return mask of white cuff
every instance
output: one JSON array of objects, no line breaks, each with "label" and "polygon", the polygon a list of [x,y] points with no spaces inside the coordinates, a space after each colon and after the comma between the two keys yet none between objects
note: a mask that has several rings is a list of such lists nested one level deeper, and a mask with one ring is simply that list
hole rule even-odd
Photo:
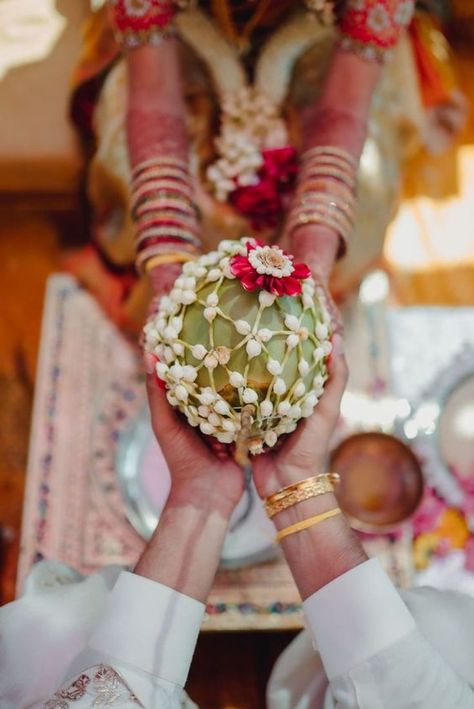
[{"label": "white cuff", "polygon": [[185,684],[205,609],[203,604],[168,587],[141,576],[123,571],[117,581],[106,604],[103,615],[90,638],[88,646],[93,652],[111,657],[117,661],[166,680],[181,686]]},{"label": "white cuff", "polygon": [[415,622],[400,596],[377,559],[371,559],[345,573],[315,593],[304,602],[304,610],[309,627],[314,638],[329,680],[345,674],[381,650],[396,642],[415,629]]}]

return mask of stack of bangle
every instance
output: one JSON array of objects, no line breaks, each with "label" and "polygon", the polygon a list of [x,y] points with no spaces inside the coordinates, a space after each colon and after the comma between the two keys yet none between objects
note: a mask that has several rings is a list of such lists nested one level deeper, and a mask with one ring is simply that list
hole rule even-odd
[{"label": "stack of bangle", "polygon": [[284,488],[272,495],[266,498],[264,505],[266,513],[270,519],[279,513],[298,503],[319,495],[334,491],[335,488],[340,481],[340,476],[336,473],[325,473],[305,479]]},{"label": "stack of bangle", "polygon": [[306,151],[303,155],[294,203],[290,213],[287,228],[290,233],[307,224],[320,224],[336,231],[340,238],[339,258],[344,255],[353,229],[355,208],[355,197],[357,161],[351,154],[341,148],[330,146],[317,146]]},{"label": "stack of bangle", "polygon": [[159,263],[182,262],[195,258],[200,251],[201,245],[196,208],[193,201],[193,191],[186,161],[174,157],[164,156],[150,159],[139,164],[133,169],[132,178],[131,212],[136,225],[136,266],[139,273]]},{"label": "stack of bangle", "polygon": [[[279,513],[298,503],[329,492],[333,492],[335,488],[340,481],[340,476],[336,473],[325,473],[302,480],[286,487],[266,498],[264,505],[268,516],[270,519]],[[323,521],[341,513],[340,507],[337,507],[330,510],[296,523],[279,531],[276,537],[277,542],[292,534],[305,530]]]}]

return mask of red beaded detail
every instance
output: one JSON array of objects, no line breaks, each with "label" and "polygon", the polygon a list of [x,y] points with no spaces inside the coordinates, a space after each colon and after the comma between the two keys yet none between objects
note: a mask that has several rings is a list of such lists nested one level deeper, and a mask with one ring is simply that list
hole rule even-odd
[{"label": "red beaded detail", "polygon": [[[339,24],[343,36],[341,44],[343,48],[357,52],[368,58],[381,59],[384,53],[394,47],[397,43],[402,29],[410,23],[414,9],[414,0],[348,0],[346,8]],[[369,50],[364,52],[364,47]]]},{"label": "red beaded detail", "polygon": [[131,47],[149,43],[156,43],[169,33],[172,21],[176,11],[174,0],[108,0],[112,13],[112,20],[115,28],[118,41],[126,46]]}]

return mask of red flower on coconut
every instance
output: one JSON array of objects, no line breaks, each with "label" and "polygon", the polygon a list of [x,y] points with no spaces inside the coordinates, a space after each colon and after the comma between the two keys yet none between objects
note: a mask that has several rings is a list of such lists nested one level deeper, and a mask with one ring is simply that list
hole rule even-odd
[{"label": "red flower on coconut", "polygon": [[266,245],[257,240],[253,239],[247,242],[247,255],[235,255],[230,262],[230,268],[233,275],[239,279],[246,290],[253,291],[260,288],[280,297],[285,295],[294,296],[302,293],[302,286],[301,282],[311,275],[309,267],[302,263],[294,263],[294,257],[279,247]]}]

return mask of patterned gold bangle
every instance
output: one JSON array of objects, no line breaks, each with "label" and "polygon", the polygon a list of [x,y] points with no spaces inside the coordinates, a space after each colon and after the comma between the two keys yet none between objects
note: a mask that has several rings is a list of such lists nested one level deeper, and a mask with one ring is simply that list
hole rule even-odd
[{"label": "patterned gold bangle", "polygon": [[355,189],[355,175],[341,168],[323,165],[318,166],[313,166],[302,174],[302,179],[309,180],[312,178],[327,177],[332,177],[342,182],[352,189]]},{"label": "patterned gold bangle", "polygon": [[190,178],[187,172],[179,168],[171,167],[159,167],[147,168],[133,179],[132,190],[135,191],[140,186],[150,180],[154,179],[167,178],[190,184]]},{"label": "patterned gold bangle", "polygon": [[[140,251],[137,256],[135,262],[135,266],[138,274],[142,275],[145,271],[147,262],[154,257],[170,253],[170,246],[169,242],[164,244],[154,244]],[[196,257],[200,252],[199,248],[191,244],[179,243],[178,246],[180,253],[189,253],[190,257],[190,260]]]},{"label": "patterned gold bangle", "polygon": [[175,196],[171,197],[166,197],[150,198],[143,201],[137,206],[133,213],[134,220],[140,220],[145,214],[163,211],[168,211],[172,210],[176,213],[182,213],[197,218],[197,210],[191,201],[186,198]]},{"label": "patterned gold bangle", "polygon": [[264,504],[266,513],[270,519],[280,512],[298,503],[319,495],[334,491],[335,487],[340,482],[340,476],[335,473],[325,473],[305,479],[284,488],[266,499]]},{"label": "patterned gold bangle", "polygon": [[309,161],[302,166],[299,174],[300,174],[303,180],[305,175],[309,173],[314,169],[318,167],[333,167],[342,170],[354,179],[356,172],[353,166],[348,164],[343,160],[334,156],[320,156]]},{"label": "patterned gold bangle", "polygon": [[276,536],[275,541],[280,542],[289,535],[305,530],[319,523],[342,513],[342,510],[338,507],[294,524],[279,531]]},{"label": "patterned gold bangle", "polygon": [[353,228],[334,215],[322,210],[313,209],[312,211],[304,211],[291,215],[288,227],[288,232],[293,232],[299,227],[305,226],[311,224],[319,224],[330,228],[340,235],[347,245]]},{"label": "patterned gold bangle", "polygon": [[316,156],[327,155],[332,155],[341,158],[355,169],[358,167],[358,161],[353,155],[346,150],[337,146],[316,146],[307,150],[302,154],[301,159],[302,163],[305,163]]},{"label": "patterned gold bangle", "polygon": [[342,199],[335,195],[331,195],[330,193],[319,193],[313,192],[301,197],[298,204],[298,209],[311,209],[313,206],[326,208],[332,211],[336,210],[344,215],[352,224],[354,220],[354,203]]}]

